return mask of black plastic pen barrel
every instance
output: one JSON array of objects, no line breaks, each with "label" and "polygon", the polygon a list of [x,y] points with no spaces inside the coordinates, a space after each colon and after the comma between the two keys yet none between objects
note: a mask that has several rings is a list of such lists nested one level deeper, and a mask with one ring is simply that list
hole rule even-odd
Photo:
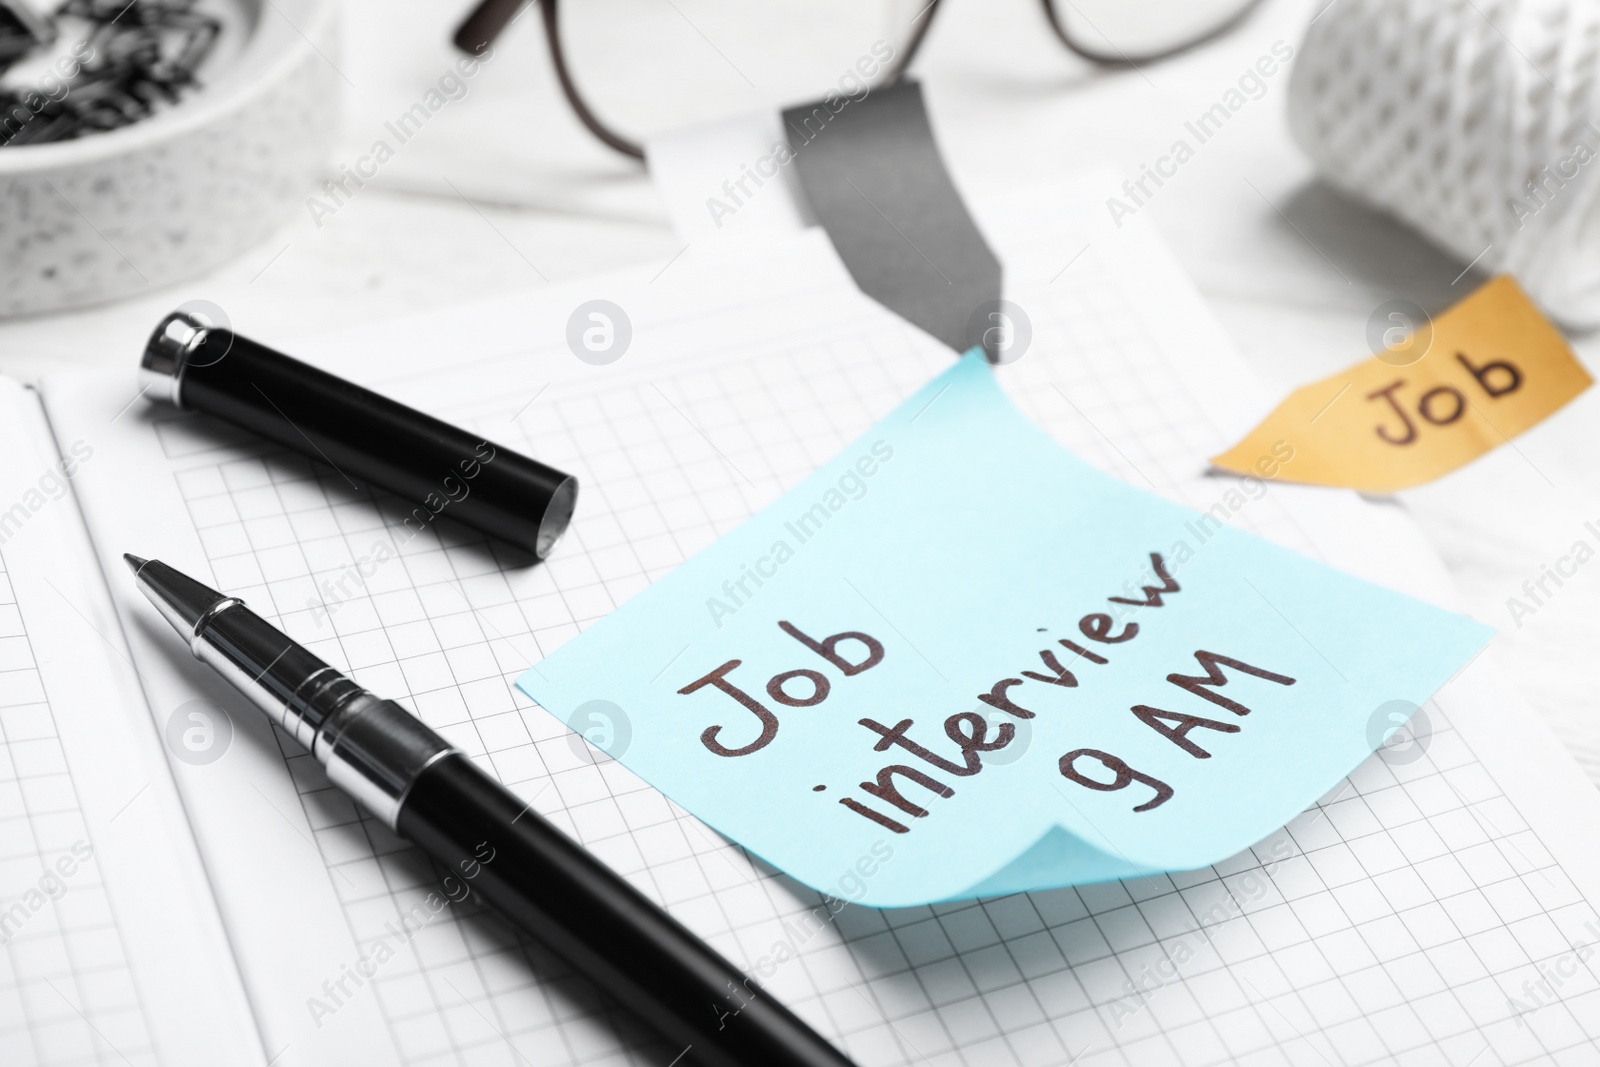
[{"label": "black plastic pen barrel", "polygon": [[140,588],[195,653],[314,755],[331,780],[394,830],[421,848],[517,925],[535,936],[676,1045],[682,1063],[716,1067],[852,1067],[846,1057],[702,941],[393,700],[378,699],[243,605],[161,562],[126,556]]},{"label": "black plastic pen barrel", "polygon": [[567,527],[576,502],[576,478],[180,310],[167,316],[148,340],[140,370],[150,394],[179,406],[205,412],[333,467],[340,475],[388,490],[414,505],[405,525],[418,530],[444,515],[544,558]]},{"label": "black plastic pen barrel", "polygon": [[544,819],[526,810],[526,804],[481,772],[462,752],[451,752],[419,773],[399,811],[396,830],[455,871],[476,870],[472,884],[512,921],[536,935],[618,1000],[687,1052],[683,1062],[720,1067],[849,1067],[849,1060],[703,942]]}]

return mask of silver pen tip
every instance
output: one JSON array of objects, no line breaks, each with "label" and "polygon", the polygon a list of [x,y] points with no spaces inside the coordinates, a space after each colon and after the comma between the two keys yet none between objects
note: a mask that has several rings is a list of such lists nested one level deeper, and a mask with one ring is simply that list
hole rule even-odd
[{"label": "silver pen tip", "polygon": [[124,558],[135,575],[137,587],[186,640],[193,637],[195,625],[220,601],[232,599],[158,560],[147,560],[126,553]]}]

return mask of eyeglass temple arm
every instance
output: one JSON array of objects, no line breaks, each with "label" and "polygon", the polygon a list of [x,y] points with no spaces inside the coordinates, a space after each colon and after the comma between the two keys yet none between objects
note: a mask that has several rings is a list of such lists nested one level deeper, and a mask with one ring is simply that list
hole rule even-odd
[{"label": "eyeglass temple arm", "polygon": [[[587,129],[601,141],[618,152],[639,160],[645,159],[642,147],[612,130],[589,107],[572,78],[560,40],[557,0],[534,0],[540,8],[548,47],[557,77],[567,101]],[[529,0],[482,0],[459,25],[452,39],[455,47],[474,56],[489,47]]]},{"label": "eyeglass temple arm", "polygon": [[567,101],[584,125],[594,136],[613,149],[632,158],[643,161],[645,156],[642,146],[614,131],[591,110],[572,78],[559,36],[558,0],[539,0],[548,46],[554,68]]},{"label": "eyeglass temple arm", "polygon": [[1083,44],[1073,37],[1060,17],[1053,0],[1041,0],[1047,21],[1062,44],[1069,50],[1082,58],[1101,65],[1133,67],[1137,64],[1160,61],[1214,40],[1238,25],[1260,4],[1262,0],[1248,0],[1231,16],[1201,35],[1156,52],[1130,56],[1112,44],[1113,51],[1105,52]]},{"label": "eyeglass temple arm", "polygon": [[[590,108],[572,78],[560,40],[557,0],[531,0],[539,4],[549,50],[557,77],[567,101],[587,129],[600,140],[618,152],[639,160],[645,159],[642,146],[610,129]],[[455,48],[476,56],[489,47],[529,0],[482,0],[459,25],[453,37]],[[931,26],[941,0],[931,0],[915,19],[917,24],[896,62],[883,79],[882,85],[892,85],[902,77],[910,65]]]},{"label": "eyeglass temple arm", "polygon": [[904,76],[921,47],[937,13],[941,0],[930,0],[913,20],[915,24],[913,29],[894,65],[885,76],[880,84],[885,87],[894,85]]}]

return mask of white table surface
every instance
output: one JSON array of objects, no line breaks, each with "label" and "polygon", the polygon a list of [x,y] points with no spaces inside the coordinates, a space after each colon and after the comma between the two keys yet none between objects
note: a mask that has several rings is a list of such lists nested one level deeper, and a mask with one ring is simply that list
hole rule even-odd
[{"label": "white table surface", "polygon": [[[512,27],[464,99],[452,103],[366,188],[318,227],[307,210],[286,221],[277,237],[224,269],[142,297],[71,313],[0,321],[0,371],[28,381],[62,369],[132,368],[146,334],[161,314],[186,298],[203,297],[224,306],[240,331],[273,340],[370,322],[630,265],[652,273],[682,248],[643,169],[588,140],[559,99],[536,20],[527,16]],[[1365,356],[1367,318],[1381,303],[1403,296],[1440,311],[1481,280],[1416,236],[1402,225],[1344,199],[1320,184],[1289,136],[1284,118],[1289,74],[1282,72],[1166,183],[1146,207],[1253,367],[1279,393]],[[1032,0],[947,0],[918,63],[940,145],[959,184],[970,192],[1030,183],[1070,168],[1107,164],[1121,181],[1164,153],[1191,120],[1280,38],[1298,48],[1304,27],[1324,0],[1271,0],[1237,31],[1187,56],[1138,71],[1095,71],[1056,44]],[[1581,538],[1600,546],[1583,523],[1600,519],[1599,391],[1592,390],[1533,430],[1453,475],[1391,501],[1416,517],[1460,584],[1460,609],[1499,629],[1499,659],[1527,699],[1600,779],[1600,699],[1588,676],[1590,657],[1600,658],[1600,561],[1584,568],[1519,627],[1511,619],[1506,600]],[[444,42],[463,1],[442,5],[415,0],[345,0],[344,44],[334,59],[352,86],[345,110],[345,143],[334,162],[351,160],[454,59]],[[1600,339],[1574,339],[1592,370],[1600,356]]]}]

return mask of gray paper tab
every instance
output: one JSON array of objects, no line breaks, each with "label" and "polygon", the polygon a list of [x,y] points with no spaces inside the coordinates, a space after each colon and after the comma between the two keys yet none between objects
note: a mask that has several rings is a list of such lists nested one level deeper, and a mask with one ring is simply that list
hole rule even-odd
[{"label": "gray paper tab", "polygon": [[838,111],[820,103],[787,109],[782,115],[804,193],[860,290],[960,352],[984,340],[972,335],[969,322],[983,320],[982,308],[998,306],[1001,294],[1001,265],[978,229],[951,180],[935,144],[918,83],[904,79],[893,86],[875,90],[860,100],[830,96]]}]

